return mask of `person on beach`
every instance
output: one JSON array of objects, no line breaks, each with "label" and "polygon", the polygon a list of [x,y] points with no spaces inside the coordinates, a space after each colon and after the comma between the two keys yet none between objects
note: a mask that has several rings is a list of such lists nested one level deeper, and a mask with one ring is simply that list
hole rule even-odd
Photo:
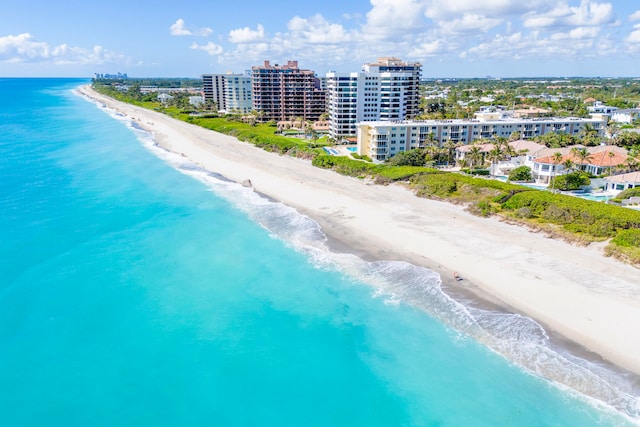
[{"label": "person on beach", "polygon": [[461,281],[462,279],[462,278],[456,271],[455,273],[454,271],[453,276],[456,281]]}]

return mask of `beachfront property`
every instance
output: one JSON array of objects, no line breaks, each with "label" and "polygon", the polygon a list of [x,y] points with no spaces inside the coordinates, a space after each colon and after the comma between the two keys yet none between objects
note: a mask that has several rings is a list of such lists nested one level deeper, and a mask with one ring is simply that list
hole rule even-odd
[{"label": "beachfront property", "polygon": [[522,139],[528,139],[554,132],[576,135],[589,126],[603,136],[606,125],[606,119],[601,117],[583,118],[570,117],[566,118],[553,117],[549,118],[516,118],[497,111],[476,112],[476,119],[423,120],[383,122],[383,121],[357,123],[357,138],[358,154],[369,156],[373,161],[382,162],[400,152],[412,149],[425,147],[429,140],[436,141],[440,146],[449,141],[458,144],[470,144],[477,139],[489,139],[497,137],[508,138],[514,133],[518,133]]},{"label": "beachfront property", "polygon": [[326,102],[325,91],[320,88],[320,81],[312,70],[300,69],[297,61],[289,61],[284,65],[271,65],[269,61],[265,61],[263,66],[253,66],[251,70],[253,110],[260,112],[260,118],[264,121],[273,120],[277,121],[292,120],[298,118],[305,120],[314,121],[318,120],[320,116],[326,112]]},{"label": "beachfront property", "polygon": [[159,93],[157,96],[157,100],[163,104],[167,103],[168,102],[174,98],[174,97],[170,95],[167,93]]},{"label": "beachfront property", "polygon": [[333,71],[326,74],[327,84],[327,93],[330,127],[329,135],[338,142],[349,136],[357,135],[357,123],[364,122],[385,121],[411,119],[419,113],[420,94],[419,90],[422,65],[418,63],[408,63],[396,58],[379,58],[377,62],[364,64],[361,72],[339,73]]},{"label": "beachfront property", "polygon": [[640,187],[640,171],[635,171],[616,175],[609,176],[604,178],[604,191],[606,191],[615,194],[627,189],[631,188]]},{"label": "beachfront property", "polygon": [[[603,146],[591,147],[573,146],[575,147],[549,148],[537,153],[539,157],[535,158],[532,162],[531,169],[533,178],[537,183],[548,184],[554,176],[565,174],[573,170],[581,170],[596,176],[607,174],[612,174],[615,169],[625,164],[629,156],[624,148],[613,146]],[[576,149],[585,149],[587,155],[583,159],[576,153]],[[568,164],[572,166],[569,168],[565,167]],[[560,152],[560,156],[555,155]]]},{"label": "beachfront property", "polygon": [[224,74],[202,74],[202,91],[205,102],[214,102],[218,109],[222,109],[224,102]]},{"label": "beachfront property", "polygon": [[212,102],[216,104],[219,111],[227,112],[247,113],[253,109],[252,100],[252,88],[251,77],[247,74],[204,74],[202,77],[203,86],[202,91],[205,102]]},{"label": "beachfront property", "polygon": [[[533,160],[538,157],[540,153],[547,149],[544,145],[536,143],[530,140],[519,139],[508,143],[510,154],[505,154],[505,159],[491,164],[490,171],[491,175],[500,176],[505,176],[518,167],[523,166],[533,167]],[[469,153],[475,150],[478,152],[478,164],[485,164],[489,154],[495,148],[495,144],[491,143],[480,144],[462,145],[455,148],[455,160],[458,165],[463,164],[469,164],[477,159],[471,159]]]},{"label": "beachfront property", "polygon": [[200,108],[204,103],[204,97],[201,95],[197,95],[195,96],[191,96],[187,99],[189,99],[189,104],[195,107],[196,108]]}]

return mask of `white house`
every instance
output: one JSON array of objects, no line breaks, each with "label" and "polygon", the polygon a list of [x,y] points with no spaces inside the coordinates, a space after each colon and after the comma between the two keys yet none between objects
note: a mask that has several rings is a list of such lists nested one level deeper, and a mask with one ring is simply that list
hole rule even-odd
[{"label": "white house", "polygon": [[617,193],[629,188],[640,187],[640,171],[631,172],[622,174],[609,176],[604,178],[604,184],[605,182],[604,190],[607,191]]},{"label": "white house", "polygon": [[[575,168],[585,171],[594,175],[602,175],[625,163],[628,157],[624,148],[613,146],[607,146],[587,147],[588,157],[584,160],[580,159],[572,149],[576,147],[585,148],[581,146],[574,146],[574,147],[552,148],[547,148],[538,153],[540,157],[533,160],[532,174],[534,179],[539,183],[548,184],[551,178],[569,172],[563,164],[568,160],[573,164]],[[557,160],[555,154],[560,152],[560,156]]]},{"label": "white house", "polygon": [[204,103],[204,97],[202,96],[190,96],[189,99],[189,104],[197,108],[203,105]]},{"label": "white house", "polygon": [[611,120],[615,122],[622,123],[630,124],[640,116],[640,108],[633,108],[629,109],[617,110],[611,114]]},{"label": "white house", "polygon": [[169,101],[174,98],[174,97],[166,93],[160,93],[159,95],[158,93],[157,99],[163,104]]},{"label": "white house", "polygon": [[600,101],[596,101],[592,106],[588,106],[587,109],[591,114],[602,114],[610,116],[616,111],[619,109],[617,107],[609,106],[606,105]]}]

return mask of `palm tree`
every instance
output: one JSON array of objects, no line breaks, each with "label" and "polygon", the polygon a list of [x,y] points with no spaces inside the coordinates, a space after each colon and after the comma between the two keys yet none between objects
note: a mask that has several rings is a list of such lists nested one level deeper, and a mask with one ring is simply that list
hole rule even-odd
[{"label": "palm tree", "polygon": [[606,126],[605,131],[610,141],[611,146],[612,145],[616,145],[616,141],[617,139],[620,126],[618,123],[610,121],[611,122],[608,122]]},{"label": "palm tree", "polygon": [[448,166],[451,162],[452,156],[455,150],[457,144],[453,141],[449,140],[444,143],[444,149],[446,150],[447,158],[447,164]]},{"label": "palm tree", "polygon": [[563,168],[570,172],[574,169],[575,165],[571,160],[567,158],[562,164]]},{"label": "palm tree", "polygon": [[521,139],[521,132],[515,131],[509,135],[508,142],[515,141]]},{"label": "palm tree", "polygon": [[587,149],[584,147],[574,147],[572,148],[571,149],[571,154],[578,158],[580,161],[580,167],[583,171],[585,169],[585,165],[589,162],[591,156]]},{"label": "palm tree", "polygon": [[612,151],[608,151],[607,153],[609,160],[610,163],[609,168],[609,175],[611,176],[613,173],[614,168],[613,163],[613,158],[615,157],[615,153]]},{"label": "palm tree", "polygon": [[637,170],[637,169],[640,164],[637,158],[630,156],[625,160],[624,166],[625,165],[627,171],[629,172]]},{"label": "palm tree", "polygon": [[551,156],[552,164],[552,169],[553,167],[551,178],[551,190],[553,193],[554,187],[554,183],[555,177],[557,173],[557,168],[556,170],[557,165],[561,163],[563,158],[563,156],[561,152],[556,152]]},{"label": "palm tree", "polygon": [[426,138],[425,140],[420,142],[420,148],[424,148],[424,147],[436,144],[437,140],[433,132],[429,132],[431,133],[428,133]]},{"label": "palm tree", "polygon": [[473,146],[472,146],[467,154],[469,158],[470,162],[470,166],[473,167],[478,163],[478,165],[481,161],[483,156],[480,147],[476,145],[475,145]]},{"label": "palm tree", "polygon": [[431,160],[435,161],[439,155],[440,149],[436,143],[432,143],[428,145],[424,148],[425,155],[426,154]]},{"label": "palm tree", "polygon": [[487,157],[491,162],[491,175],[494,175],[495,169],[495,164],[496,164],[501,160],[503,156],[503,152],[500,146],[499,145],[495,145],[493,149],[488,153]]},{"label": "palm tree", "polygon": [[599,137],[598,130],[594,128],[591,124],[587,123],[584,127],[580,133],[582,139],[585,145],[589,146],[593,146],[598,145],[600,139]]}]

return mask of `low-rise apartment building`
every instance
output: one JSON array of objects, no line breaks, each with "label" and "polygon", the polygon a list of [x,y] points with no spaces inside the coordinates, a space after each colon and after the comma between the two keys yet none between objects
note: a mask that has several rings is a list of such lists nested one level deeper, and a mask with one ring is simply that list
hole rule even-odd
[{"label": "low-rise apartment building", "polygon": [[448,141],[465,144],[469,144],[478,139],[488,139],[496,137],[508,138],[514,133],[518,133],[522,139],[529,139],[549,133],[565,133],[575,135],[579,134],[585,127],[590,126],[603,136],[606,125],[606,119],[596,118],[546,118],[520,119],[509,117],[480,116],[480,118],[469,120],[458,119],[446,120],[390,121],[361,122],[357,124],[357,150],[358,154],[369,156],[372,160],[382,162],[402,151],[424,147],[431,139],[441,145]]}]

